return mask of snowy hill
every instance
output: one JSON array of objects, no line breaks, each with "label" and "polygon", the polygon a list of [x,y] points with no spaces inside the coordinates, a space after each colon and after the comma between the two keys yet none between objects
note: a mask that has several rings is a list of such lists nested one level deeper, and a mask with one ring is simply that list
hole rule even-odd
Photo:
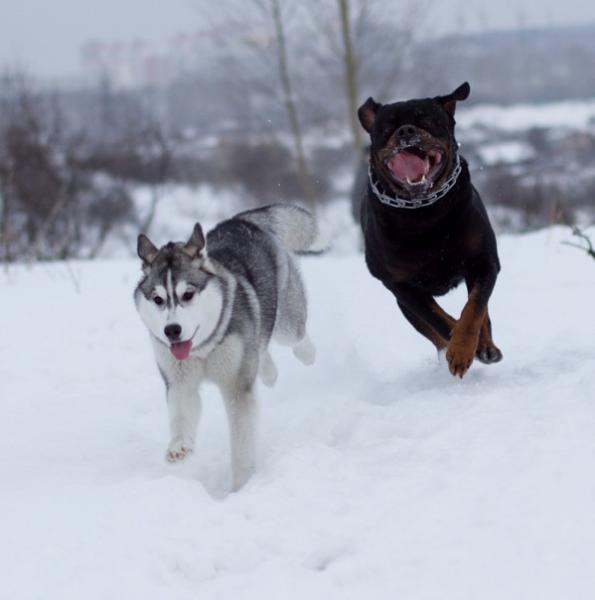
[{"label": "snowy hill", "polygon": [[[360,253],[301,260],[311,303],[311,335],[318,348],[318,362],[305,368],[284,348],[272,348],[281,374],[275,389],[260,389],[260,455],[257,474],[241,492],[229,495],[228,442],[222,405],[215,388],[204,389],[198,448],[185,465],[166,465],[167,424],[164,391],[131,296],[140,270],[135,260],[14,267],[0,275],[2,291],[0,373],[2,418],[0,422],[0,531],[1,597],[18,599],[259,599],[534,599],[589,598],[595,586],[593,548],[595,541],[595,325],[595,263],[583,253],[559,243],[570,235],[561,229],[499,239],[503,269],[490,306],[496,341],[504,353],[504,362],[490,367],[475,363],[463,381],[452,378],[429,344],[407,325],[386,290],[367,274]],[[443,302],[452,313],[460,310],[465,292],[458,290]]]}]

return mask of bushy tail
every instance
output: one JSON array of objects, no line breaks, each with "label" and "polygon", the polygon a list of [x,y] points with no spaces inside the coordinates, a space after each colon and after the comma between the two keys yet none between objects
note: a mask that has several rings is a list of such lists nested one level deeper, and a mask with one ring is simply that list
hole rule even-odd
[{"label": "bushy tail", "polygon": [[307,210],[295,205],[287,204],[275,204],[238,214],[236,218],[247,221],[277,236],[287,249],[293,252],[302,252],[310,248],[317,235],[316,223],[312,214]]}]

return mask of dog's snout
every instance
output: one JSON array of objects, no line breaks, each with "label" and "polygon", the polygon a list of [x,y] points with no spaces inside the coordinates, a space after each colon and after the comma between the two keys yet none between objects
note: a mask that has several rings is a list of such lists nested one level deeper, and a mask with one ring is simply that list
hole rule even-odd
[{"label": "dog's snout", "polygon": [[416,135],[417,133],[417,128],[412,125],[408,124],[402,126],[398,128],[397,133],[398,136],[404,138],[410,138]]},{"label": "dog's snout", "polygon": [[164,332],[166,336],[170,341],[174,341],[178,340],[181,334],[182,329],[179,324],[170,324],[164,327]]}]

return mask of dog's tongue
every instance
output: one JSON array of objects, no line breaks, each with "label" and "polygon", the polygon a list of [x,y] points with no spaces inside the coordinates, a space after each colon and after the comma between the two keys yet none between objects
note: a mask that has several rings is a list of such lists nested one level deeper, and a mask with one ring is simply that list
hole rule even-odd
[{"label": "dog's tongue", "polygon": [[187,340],[189,341],[171,343],[170,350],[177,360],[184,360],[188,358],[192,347],[192,340]]},{"label": "dog's tongue", "polygon": [[402,150],[388,161],[388,165],[394,175],[399,179],[404,181],[407,180],[414,182],[421,180],[427,171],[426,161],[415,154],[406,150]]}]

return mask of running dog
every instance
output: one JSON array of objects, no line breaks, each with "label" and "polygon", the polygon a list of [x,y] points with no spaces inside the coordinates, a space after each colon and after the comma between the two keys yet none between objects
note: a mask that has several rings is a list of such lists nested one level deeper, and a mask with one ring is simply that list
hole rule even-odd
[{"label": "running dog", "polygon": [[[466,82],[450,94],[433,98],[417,99],[383,105],[370,98],[358,109],[359,120],[371,139],[367,191],[361,209],[361,223],[364,236],[366,261],[369,271],[393,293],[402,312],[415,329],[430,340],[439,351],[445,349],[450,373],[463,378],[475,357],[486,364],[501,361],[502,353],[493,342],[488,304],[500,267],[495,236],[481,198],[471,182],[467,162],[459,153],[454,133],[456,104],[469,96],[471,86]],[[463,281],[467,284],[468,299],[458,319],[453,318],[438,305],[433,297],[443,295]]]},{"label": "running dog", "polygon": [[258,373],[266,385],[272,386],[278,376],[268,348],[271,338],[293,347],[294,355],[305,364],[313,364],[316,350],[306,334],[307,307],[304,287],[292,253],[306,250],[314,240],[316,229],[311,213],[298,207],[286,205],[274,205],[240,214],[216,226],[205,238],[200,224],[196,224],[188,242],[171,242],[158,249],[144,234],[139,235],[137,251],[142,263],[143,276],[134,293],[137,310],[149,332],[157,364],[166,386],[171,438],[166,455],[167,460],[173,462],[183,459],[193,449],[200,408],[199,386],[205,378],[214,381],[221,390],[229,421],[233,485],[234,490],[240,488],[254,472],[255,434],[255,381]]}]

